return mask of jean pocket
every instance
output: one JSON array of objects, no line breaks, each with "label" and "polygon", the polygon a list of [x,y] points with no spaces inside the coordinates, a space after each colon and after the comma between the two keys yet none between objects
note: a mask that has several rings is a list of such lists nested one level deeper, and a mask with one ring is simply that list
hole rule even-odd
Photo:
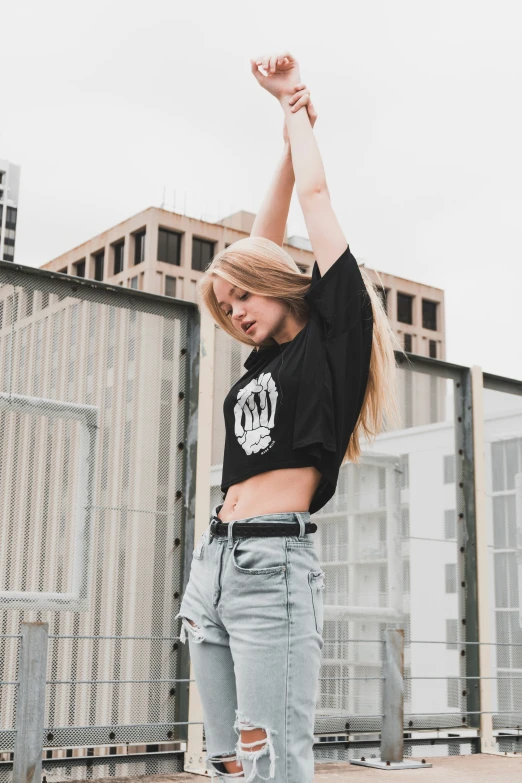
[{"label": "jean pocket", "polygon": [[284,545],[280,539],[255,537],[239,538],[234,544],[231,556],[234,567],[238,572],[246,574],[274,574],[286,571],[286,561]]},{"label": "jean pocket", "polygon": [[325,572],[321,570],[316,571],[310,571],[308,575],[308,580],[311,592],[313,611],[314,611],[315,625],[317,631],[322,637],[324,620],[324,599],[325,577]]},{"label": "jean pocket", "polygon": [[201,536],[196,546],[193,551],[193,558],[202,559],[204,551],[204,547],[207,542],[207,530]]}]

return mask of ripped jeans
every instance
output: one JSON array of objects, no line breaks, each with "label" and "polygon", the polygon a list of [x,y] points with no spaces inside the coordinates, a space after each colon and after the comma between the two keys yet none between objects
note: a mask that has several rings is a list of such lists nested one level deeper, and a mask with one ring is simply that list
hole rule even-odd
[{"label": "ripped jeans", "polygon": [[[233,521],[228,524],[228,537],[215,537],[208,527],[194,549],[190,575],[178,616],[182,621],[180,641],[189,640],[189,650],[203,710],[208,766],[213,776],[224,783],[230,779],[247,781],[271,780],[277,783],[312,783],[314,770],[314,721],[322,647],[324,573],[321,569],[312,534],[304,534],[304,524],[309,521],[309,512],[291,512],[264,515],[241,520],[251,522],[299,522],[301,535],[265,537],[233,537]],[[242,742],[241,733],[250,729],[264,729],[267,738],[251,743]],[[227,773],[223,761],[240,761],[243,772]],[[219,513],[220,505],[214,509],[213,518]]]}]

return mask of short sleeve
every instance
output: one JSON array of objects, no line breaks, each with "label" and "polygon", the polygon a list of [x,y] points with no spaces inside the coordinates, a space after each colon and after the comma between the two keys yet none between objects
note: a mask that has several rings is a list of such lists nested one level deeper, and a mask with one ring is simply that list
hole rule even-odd
[{"label": "short sleeve", "polygon": [[347,332],[354,326],[366,320],[371,320],[372,316],[371,302],[357,262],[348,246],[344,252],[325,273],[322,277],[316,260],[314,264],[311,285],[304,298],[308,303],[312,312],[317,314],[326,327],[325,333],[327,338],[332,339]]}]

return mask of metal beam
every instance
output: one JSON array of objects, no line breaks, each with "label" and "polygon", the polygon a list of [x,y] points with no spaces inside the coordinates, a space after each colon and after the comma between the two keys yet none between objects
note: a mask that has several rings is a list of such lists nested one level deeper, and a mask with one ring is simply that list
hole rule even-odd
[{"label": "metal beam", "polygon": [[14,750],[13,775],[13,783],[40,783],[42,776],[42,760],[45,705],[48,638],[48,623],[22,623],[19,659],[19,682],[16,712],[16,736]]}]

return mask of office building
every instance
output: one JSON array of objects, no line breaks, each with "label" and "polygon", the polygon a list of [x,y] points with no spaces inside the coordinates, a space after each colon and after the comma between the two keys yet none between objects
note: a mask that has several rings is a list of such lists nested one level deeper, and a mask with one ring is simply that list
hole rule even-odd
[{"label": "office building", "polygon": [[0,159],[0,258],[6,261],[14,261],[16,231],[19,195],[20,167],[9,162],[10,161]]}]

